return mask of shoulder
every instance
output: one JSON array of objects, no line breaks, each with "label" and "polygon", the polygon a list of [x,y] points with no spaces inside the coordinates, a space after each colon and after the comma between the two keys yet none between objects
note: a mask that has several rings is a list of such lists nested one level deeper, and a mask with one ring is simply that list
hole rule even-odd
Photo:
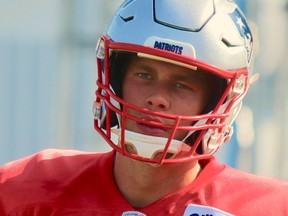
[{"label": "shoulder", "polygon": [[214,158],[205,162],[202,171],[196,180],[199,187],[203,193],[203,199],[206,200],[206,204],[213,204],[213,206],[227,211],[228,212],[233,212],[238,213],[235,215],[251,215],[252,212],[257,212],[267,215],[276,213],[275,216],[279,211],[279,215],[284,215],[288,214],[287,204],[288,202],[288,182],[280,179],[264,176],[257,175],[239,170],[220,163]]},{"label": "shoulder", "polygon": [[278,212],[282,214],[283,212],[287,213],[288,193],[288,182],[281,179],[270,177],[258,175],[250,173],[235,169],[225,165],[223,169],[219,174],[215,176],[214,182],[216,186],[221,192],[222,198],[222,202],[226,203],[226,204],[230,203],[231,206],[237,204],[237,207],[238,211],[247,215],[252,211],[257,212],[261,212],[269,214],[273,212],[275,213]]},{"label": "shoulder", "polygon": [[[269,190],[277,188],[277,189],[286,188],[288,189],[288,182],[278,178],[266,176],[259,175],[239,170],[225,165],[225,169],[223,171],[223,178],[226,178],[234,181],[234,183],[238,183],[239,185],[243,185],[250,186],[256,189],[258,188],[262,188],[262,190]],[[288,194],[288,190],[284,192]]]},{"label": "shoulder", "polygon": [[264,187],[262,188],[278,187],[276,188],[283,187],[288,187],[288,182],[281,179],[265,176],[263,176],[236,169],[227,165],[221,163],[214,158],[207,162],[205,167],[204,170],[204,174],[206,178],[210,176],[210,178],[213,178],[214,180],[222,182],[229,185],[229,183],[233,184],[234,186],[239,185],[253,186],[253,188]]},{"label": "shoulder", "polygon": [[47,149],[21,159],[10,162],[0,167],[0,183],[4,182],[8,179],[14,179],[21,176],[24,177],[28,177],[33,178],[35,172],[39,172],[45,176],[50,175],[57,175],[58,172],[68,172],[79,169],[81,167],[90,165],[98,162],[105,159],[107,153],[83,152],[84,151],[71,150]]},{"label": "shoulder", "polygon": [[0,168],[0,210],[8,212],[17,211],[21,211],[30,208],[32,209],[40,207],[46,208],[45,206],[57,209],[56,203],[61,206],[63,203],[72,206],[82,198],[83,194],[89,194],[92,190],[97,191],[102,189],[103,183],[95,184],[95,182],[106,182],[113,178],[108,175],[111,171],[114,156],[114,152],[103,153],[87,152],[68,150],[48,149],[30,156],[8,163]]},{"label": "shoulder", "polygon": [[246,189],[251,192],[251,188],[253,188],[253,191],[261,190],[262,191],[268,191],[280,191],[285,188],[287,189],[282,191],[288,195],[288,182],[281,179],[265,176],[258,175],[237,169],[231,167],[224,164],[222,164],[215,159],[211,159],[208,163],[204,169],[206,174],[210,175],[213,179],[215,181],[227,188],[231,185],[231,190],[240,191],[237,189],[242,188],[242,193]]}]

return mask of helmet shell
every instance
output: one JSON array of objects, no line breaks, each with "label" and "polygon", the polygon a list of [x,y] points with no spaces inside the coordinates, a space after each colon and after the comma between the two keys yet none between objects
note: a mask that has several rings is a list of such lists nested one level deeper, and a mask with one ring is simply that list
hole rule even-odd
[{"label": "helmet shell", "polygon": [[[184,49],[193,49],[193,52],[185,52],[186,55],[222,69],[233,70],[243,68],[249,68],[251,58],[253,43],[253,38],[244,15],[235,3],[229,0],[133,0],[128,0],[123,3],[112,20],[107,32],[107,36],[116,42],[122,42],[147,46],[155,46],[155,42],[161,43],[166,45],[166,51],[168,46],[179,46]],[[161,49],[165,49],[164,45]],[[151,43],[154,37],[154,42]]]}]

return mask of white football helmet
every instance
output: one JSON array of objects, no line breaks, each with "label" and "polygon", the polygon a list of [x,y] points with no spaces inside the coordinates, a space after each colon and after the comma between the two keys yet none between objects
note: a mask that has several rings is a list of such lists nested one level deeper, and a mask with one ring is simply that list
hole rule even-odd
[{"label": "white football helmet", "polygon": [[[95,128],[113,149],[128,157],[145,162],[159,164],[181,162],[209,158],[216,152],[223,142],[228,141],[233,132],[232,124],[241,108],[242,100],[248,89],[248,82],[253,54],[253,38],[244,15],[236,4],[231,0],[126,0],[120,7],[113,18],[106,33],[100,38],[96,48],[96,53],[98,72],[96,99],[93,107]],[[156,60],[168,62],[202,72],[204,71],[218,78],[219,90],[210,100],[210,105],[198,116],[185,116],[168,114],[156,112],[139,107],[122,99],[122,86],[123,72],[131,55],[135,55]],[[126,118],[154,127],[165,128],[171,130],[171,136],[167,138],[144,135],[125,129]],[[128,108],[159,118],[174,120],[174,124],[167,125],[154,121],[140,118],[127,113]],[[173,136],[177,130],[184,130],[188,133],[184,140],[176,140]],[[194,122],[190,127],[179,126],[182,120]]]}]

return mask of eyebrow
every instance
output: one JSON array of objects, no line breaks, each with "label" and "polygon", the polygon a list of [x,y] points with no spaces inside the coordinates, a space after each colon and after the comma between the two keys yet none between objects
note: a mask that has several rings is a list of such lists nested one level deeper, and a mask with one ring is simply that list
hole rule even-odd
[{"label": "eyebrow", "polygon": [[[201,77],[200,75],[199,77],[199,73],[201,73],[202,72],[198,70],[194,70],[187,68],[179,66],[178,67],[186,69],[189,73],[185,73],[185,75],[177,73],[172,75],[172,79],[180,81],[184,81],[193,83],[198,82]],[[139,61],[136,62],[138,63],[133,62],[130,66],[137,68],[142,69],[148,72],[153,73],[157,73],[157,69],[154,69],[156,68],[150,66],[147,62]],[[198,74],[198,77],[197,75]]]},{"label": "eyebrow", "polygon": [[142,69],[146,71],[155,73],[158,71],[156,69],[150,66],[146,63],[140,62],[137,63],[139,64],[134,64],[133,67]]}]

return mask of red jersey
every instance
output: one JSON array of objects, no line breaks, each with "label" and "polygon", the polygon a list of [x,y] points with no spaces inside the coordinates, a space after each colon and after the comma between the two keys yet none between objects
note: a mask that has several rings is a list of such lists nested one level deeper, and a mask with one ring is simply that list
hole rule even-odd
[{"label": "red jersey", "polygon": [[46,216],[57,215],[62,216],[71,215],[75,216],[108,215],[138,216],[183,215],[191,216],[242,215],[248,216],[261,215],[288,215],[288,183],[280,180],[257,176],[239,171],[219,163],[215,158],[203,162],[205,166],[198,177],[192,184],[161,199],[150,205],[140,209],[133,208],[123,197],[118,190],[113,177],[113,164],[115,152],[103,153],[90,153],[66,150],[46,150],[31,156],[9,163],[0,168],[0,215],[23,216]]}]

